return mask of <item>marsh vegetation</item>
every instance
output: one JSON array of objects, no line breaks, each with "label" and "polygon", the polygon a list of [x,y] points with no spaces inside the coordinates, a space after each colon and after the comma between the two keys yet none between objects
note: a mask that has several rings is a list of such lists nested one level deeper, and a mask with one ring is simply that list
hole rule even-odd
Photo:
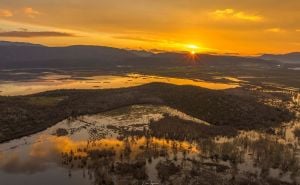
[{"label": "marsh vegetation", "polygon": [[[39,179],[49,175],[54,170],[56,178],[46,180],[50,183],[56,183],[63,182],[75,184],[142,184],[149,181],[165,184],[215,184],[235,185],[249,184],[269,185],[278,184],[291,185],[299,183],[300,164],[298,151],[299,143],[294,134],[300,122],[295,122],[282,127],[274,128],[274,133],[268,133],[253,131],[239,131],[235,130],[228,132],[227,128],[191,121],[191,119],[176,110],[171,110],[155,105],[134,105],[94,115],[79,116],[64,120],[42,132],[34,135],[0,145],[1,153],[0,176],[16,184],[24,178],[34,184],[30,179]],[[10,179],[10,175],[19,176],[14,180]]]},{"label": "marsh vegetation", "polygon": [[[174,78],[184,77],[197,83],[197,78],[201,76],[213,83],[225,84],[229,81],[240,87],[214,90],[203,88],[194,84],[170,84],[162,83],[138,84],[124,88],[105,89],[86,79],[90,74],[83,73],[76,77],[95,89],[73,89],[57,90],[19,96],[0,96],[0,172],[1,180],[15,185],[25,181],[34,185],[43,181],[43,184],[105,184],[109,185],[134,184],[142,184],[150,181],[168,185],[181,183],[189,185],[208,184],[240,185],[247,184],[270,185],[295,185],[300,182],[299,141],[299,105],[297,89],[272,84],[262,83],[256,78],[239,79],[226,76],[219,78],[220,74],[204,75],[188,67],[170,68],[168,75]],[[71,78],[66,73],[61,76],[55,76],[50,81],[57,81]],[[147,81],[147,76],[133,75],[128,83],[143,78]],[[112,86],[111,81],[105,79],[102,85]],[[163,70],[156,70],[156,75],[166,75]],[[138,69],[147,73],[151,73],[146,69]]]}]

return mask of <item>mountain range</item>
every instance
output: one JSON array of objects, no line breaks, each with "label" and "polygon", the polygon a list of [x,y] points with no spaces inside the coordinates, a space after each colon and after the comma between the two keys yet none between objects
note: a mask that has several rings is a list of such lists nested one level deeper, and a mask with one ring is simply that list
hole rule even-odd
[{"label": "mountain range", "polygon": [[278,63],[278,59],[291,57],[288,59],[296,62],[298,55],[295,54],[286,56],[272,55],[263,55],[260,57],[248,57],[223,55],[199,54],[192,56],[186,53],[165,52],[161,53],[154,53],[146,51],[139,51],[122,49],[100,46],[94,46],[78,45],[62,47],[49,47],[37,44],[14,42],[0,41],[0,68],[4,69],[11,68],[90,68],[123,66],[141,67],[156,66],[171,66],[194,65],[244,65],[275,65]]},{"label": "mountain range", "polygon": [[265,54],[260,57],[260,58],[268,60],[275,60],[280,61],[286,63],[296,63],[300,64],[300,52],[292,52],[294,53],[282,54],[277,55],[273,54]]}]

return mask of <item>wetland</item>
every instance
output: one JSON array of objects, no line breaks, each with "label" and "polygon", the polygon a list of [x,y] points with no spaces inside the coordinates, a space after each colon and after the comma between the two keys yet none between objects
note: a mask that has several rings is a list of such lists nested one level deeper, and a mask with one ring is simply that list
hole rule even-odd
[{"label": "wetland", "polygon": [[[63,72],[29,73],[10,71],[5,71],[0,86],[1,95],[0,100],[0,176],[5,185],[30,184],[80,184],[84,185],[97,184],[117,185],[126,184],[208,184],[240,185],[248,184],[271,185],[275,184],[292,185],[300,184],[299,110],[299,91],[297,85],[292,86],[256,77],[214,73],[207,74],[205,78],[196,77],[192,70],[179,76],[177,68],[175,72],[165,75],[161,73],[151,74],[144,70],[144,73],[134,73],[122,72],[101,74],[81,71],[76,73]],[[9,82],[5,76],[11,76],[14,72],[17,78]]]}]

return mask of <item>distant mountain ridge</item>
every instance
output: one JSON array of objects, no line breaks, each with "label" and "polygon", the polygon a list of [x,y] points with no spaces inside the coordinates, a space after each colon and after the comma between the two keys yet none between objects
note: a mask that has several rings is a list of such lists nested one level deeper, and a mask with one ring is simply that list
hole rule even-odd
[{"label": "distant mountain ridge", "polygon": [[25,47],[23,46],[38,47],[45,47],[44,45],[38,44],[29,43],[23,42],[14,42],[4,41],[0,41],[0,46],[21,46]]},{"label": "distant mountain ridge", "polygon": [[6,43],[1,45],[0,46],[0,68],[38,68],[42,67],[51,68],[57,68],[80,67],[91,67],[91,68],[99,66],[101,64],[113,64],[117,63],[122,60],[131,58],[137,56],[132,53],[126,50],[114,48],[98,46],[86,46],[78,45],[63,47],[47,47],[40,45],[29,44],[21,43],[13,44]]},{"label": "distant mountain ridge", "polygon": [[295,63],[300,63],[300,52],[292,52],[294,53],[281,54],[275,55],[277,54],[265,54],[260,57],[261,58],[267,60],[277,60],[282,62]]},{"label": "distant mountain ridge", "polygon": [[64,47],[49,47],[37,44],[14,42],[0,41],[0,68],[4,69],[11,68],[86,68],[109,67],[123,66],[140,67],[149,67],[174,66],[197,65],[216,65],[220,66],[225,65],[242,65],[246,66],[265,65],[274,65],[274,61],[266,61],[259,58],[222,55],[199,54],[194,56],[194,59],[191,55],[184,53],[167,52],[163,53],[154,53],[146,51],[139,51],[100,46],[77,45]]}]

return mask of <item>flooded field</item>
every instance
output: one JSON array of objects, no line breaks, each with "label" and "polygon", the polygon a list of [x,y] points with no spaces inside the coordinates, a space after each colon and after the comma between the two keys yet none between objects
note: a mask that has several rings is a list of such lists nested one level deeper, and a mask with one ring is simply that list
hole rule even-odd
[{"label": "flooded field", "polygon": [[300,70],[300,67],[296,67],[294,68],[290,68],[288,69],[295,70]]},{"label": "flooded field", "polygon": [[[148,92],[162,91],[165,96],[158,94],[147,95],[140,101],[134,101],[145,91],[123,92],[109,98],[110,93],[97,95],[93,94],[83,95],[57,91],[58,95],[44,94],[37,97],[3,97],[3,101],[12,98],[21,109],[15,108],[15,113],[7,117],[7,112],[1,111],[9,120],[5,122],[8,126],[2,128],[4,134],[11,132],[8,138],[17,138],[27,134],[14,137],[17,129],[28,131],[35,134],[0,144],[0,184],[11,185],[27,184],[38,185],[68,184],[77,185],[114,185],[132,184],[141,185],[149,184],[224,185],[242,185],[246,184],[269,185],[295,185],[300,183],[300,152],[299,89],[274,83],[268,83],[262,78],[252,76],[222,75],[214,73],[208,78],[188,76],[182,77],[163,77],[158,75],[143,75],[135,73],[88,74],[80,73],[75,75],[70,73],[40,73],[36,75],[12,72],[16,75],[29,76],[28,78],[7,81],[2,79],[0,83],[0,94],[5,96],[26,95],[50,90],[67,89],[111,89],[137,86],[155,82],[159,82],[177,85],[188,85],[206,88],[207,89],[177,89],[183,96],[162,89],[165,85],[154,88],[150,86]],[[57,117],[62,113],[54,110],[66,111],[67,115],[44,127],[44,123],[53,116],[45,116],[33,121],[29,115],[36,105],[36,111],[43,107]],[[288,113],[277,114],[281,109],[297,113],[296,119],[280,119]],[[191,111],[196,118],[168,106],[176,107],[182,111]],[[21,120],[15,128],[11,126],[16,116]],[[41,129],[36,131],[28,126],[36,127],[40,120]],[[238,115],[230,116],[232,112],[239,111]],[[262,116],[256,121],[253,116],[259,117],[258,111]],[[277,110],[267,108],[259,109],[266,105]],[[201,94],[204,98],[195,98]],[[38,111],[33,116],[42,114]],[[201,106],[192,108],[193,104]],[[227,112],[224,116],[219,112]],[[232,121],[237,117],[239,121]],[[249,104],[254,101],[258,104]],[[191,102],[188,98],[194,98]],[[249,98],[249,101],[241,101]],[[172,104],[166,104],[167,100]],[[8,112],[12,110],[8,107]]]},{"label": "flooded field", "polygon": [[300,148],[298,136],[300,136],[300,124],[299,120],[288,123],[267,133],[263,133],[252,131],[242,131],[233,137],[225,137],[221,136],[192,139],[188,134],[181,137],[183,132],[158,137],[157,130],[153,129],[154,124],[159,128],[158,121],[175,117],[180,120],[185,120],[210,127],[209,123],[197,119],[171,108],[165,106],[143,105],[134,105],[99,114],[67,119],[44,131],[30,136],[4,143],[0,145],[0,169],[1,183],[8,185],[28,184],[37,185],[68,184],[72,185],[109,184],[146,184],[152,182],[158,184],[270,184],[293,184],[300,183]]},{"label": "flooded field", "polygon": [[225,77],[229,83],[213,82],[201,80],[196,80],[181,78],[176,78],[155,76],[147,75],[133,74],[129,74],[121,76],[111,75],[98,76],[82,77],[73,77],[70,75],[47,74],[35,79],[26,81],[4,81],[0,82],[0,95],[10,96],[21,95],[26,95],[50,90],[63,89],[101,89],[120,88],[136,86],[154,82],[160,82],[173,84],[178,85],[191,85],[211,89],[221,90],[239,87],[239,80],[231,77]]}]

